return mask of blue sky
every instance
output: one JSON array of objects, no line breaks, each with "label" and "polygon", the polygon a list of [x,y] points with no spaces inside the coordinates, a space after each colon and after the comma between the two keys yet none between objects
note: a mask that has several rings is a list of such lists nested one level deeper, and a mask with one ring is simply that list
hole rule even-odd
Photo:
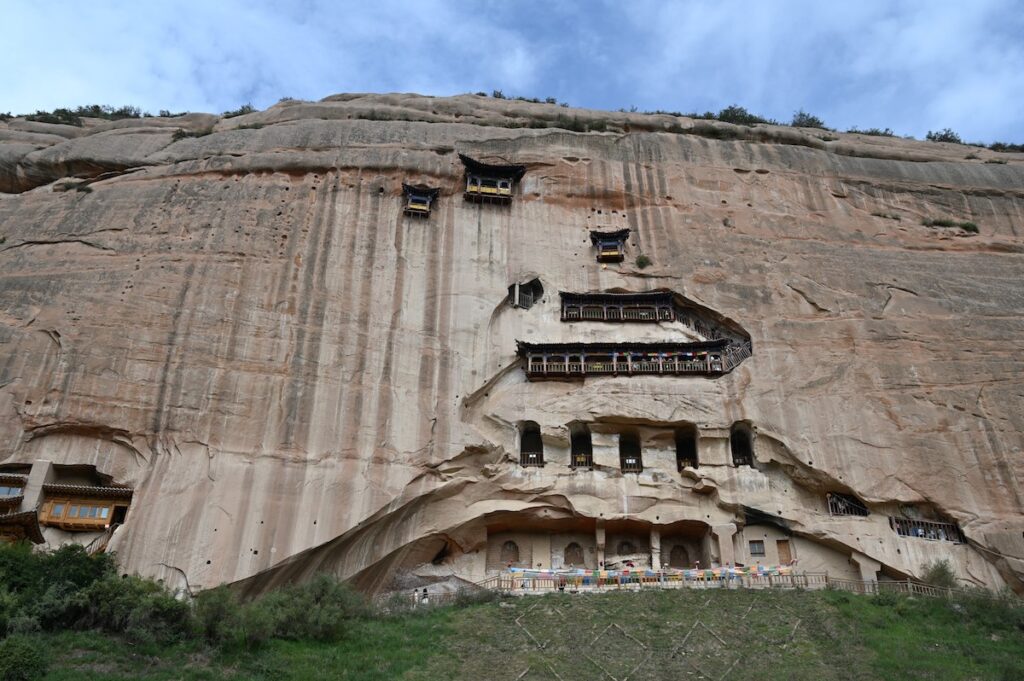
[{"label": "blue sky", "polygon": [[277,0],[88,0],[0,0],[6,61],[0,73],[0,110],[16,113],[93,103],[139,106],[154,113],[159,109],[221,112],[249,102],[263,109],[285,96],[310,100],[341,92],[415,92],[442,95],[499,89],[508,95],[555,97],[576,106],[701,111],[739,104],[761,115],[788,121],[798,108],[816,114],[832,127],[886,127],[921,138],[929,130],[951,127],[966,140],[1024,142],[1024,4],[1021,0],[804,2],[754,1],[659,2],[612,0],[491,2]]}]

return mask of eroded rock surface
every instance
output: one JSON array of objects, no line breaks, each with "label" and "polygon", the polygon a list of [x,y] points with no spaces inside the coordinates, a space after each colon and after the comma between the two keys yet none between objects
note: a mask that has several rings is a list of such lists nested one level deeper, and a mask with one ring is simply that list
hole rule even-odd
[{"label": "eroded rock surface", "polygon": [[[290,102],[231,120],[204,115],[69,127],[11,121],[0,128],[0,462],[87,464],[136,490],[127,521],[112,543],[127,570],[202,587],[246,579],[251,590],[327,568],[371,588],[385,588],[398,574],[481,579],[499,558],[494,541],[517,534],[545,535],[555,557],[560,537],[604,535],[650,533],[648,554],[676,530],[711,560],[753,562],[745,552],[760,526],[794,539],[799,562],[841,573],[918,576],[924,562],[949,557],[964,581],[1020,589],[1024,569],[1024,410],[1024,156],[949,145],[765,126],[746,128],[672,117],[596,112],[470,96],[340,95],[316,103]],[[575,382],[526,382],[514,343],[687,339],[682,327],[559,321],[558,292],[670,289],[743,327],[751,338],[754,355],[724,377],[610,376]],[[465,203],[460,152],[480,160],[528,166],[510,208]],[[959,524],[967,544],[898,536],[887,519],[917,513]],[[631,228],[626,262],[605,267],[595,262],[589,230]],[[402,217],[402,181],[442,188],[429,221]],[[587,423],[593,435],[593,471],[569,468],[570,423]],[[539,424],[545,449],[544,468],[519,466],[519,430],[526,420]],[[672,433],[685,423],[697,426],[700,466],[679,473]],[[754,437],[755,467],[733,467],[729,451],[730,428],[747,423]],[[621,473],[617,437],[628,429],[642,440],[644,473]],[[507,305],[508,286],[536,277],[544,284],[544,300],[527,310]],[[829,515],[826,492],[854,494],[872,509],[867,519]],[[973,221],[981,234],[921,225],[923,217]],[[573,118],[608,131],[583,133],[548,127]],[[641,252],[654,264],[635,267]]]}]

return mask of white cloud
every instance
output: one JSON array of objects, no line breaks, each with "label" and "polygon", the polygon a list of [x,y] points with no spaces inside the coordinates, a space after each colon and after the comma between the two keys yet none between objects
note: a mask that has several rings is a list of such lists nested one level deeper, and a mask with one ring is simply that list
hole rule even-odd
[{"label": "white cloud", "polygon": [[873,0],[841,4],[799,0],[754,3],[726,0],[717,3],[591,0],[555,4],[534,0],[509,4],[382,0],[370,4],[309,0],[286,3],[251,0],[108,1],[76,2],[55,0],[44,4],[10,3],[5,10],[8,63],[0,76],[0,111],[20,112],[89,103],[132,104],[148,109],[224,111],[246,102],[265,107],[284,95],[312,100],[343,91],[404,91],[439,94],[498,89],[510,94],[557,97],[574,103],[613,109],[637,104],[641,109],[716,110],[736,102],[755,112],[785,120],[801,107],[837,126],[887,127],[922,136],[926,130],[950,126],[967,138],[1021,141],[1024,135],[1019,95],[1024,71],[1024,19],[1011,0],[896,2]]}]

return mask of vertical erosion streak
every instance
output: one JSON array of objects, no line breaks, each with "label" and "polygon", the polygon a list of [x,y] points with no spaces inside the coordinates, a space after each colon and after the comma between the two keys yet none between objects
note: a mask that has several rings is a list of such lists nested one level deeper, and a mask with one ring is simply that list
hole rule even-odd
[{"label": "vertical erosion streak", "polygon": [[[438,344],[440,353],[437,384],[437,393],[433,406],[437,417],[433,440],[435,452],[439,442],[443,448],[442,457],[447,457],[450,440],[451,422],[451,409],[450,405],[454,404],[451,392],[453,373],[458,366],[451,342],[453,317],[453,282],[456,276],[455,267],[455,229],[444,229],[441,247],[443,262],[440,274],[440,298],[438,306],[438,321],[436,325],[438,332]],[[448,223],[454,226],[454,219],[450,217]],[[432,451],[431,459],[436,460]]]},{"label": "vertical erosion streak", "polygon": [[[315,208],[305,254],[302,262],[301,281],[297,292],[296,333],[289,369],[290,385],[287,391],[284,415],[285,421],[283,444],[288,447],[294,447],[299,420],[304,416],[308,422],[310,409],[305,399],[308,382],[315,378],[315,372],[318,365],[324,308],[323,291],[315,287],[317,271],[322,269],[328,254],[321,242],[327,237],[324,233],[325,214],[333,200],[333,194],[325,199],[322,190],[315,200]],[[311,332],[310,325],[316,323],[316,331]]]},{"label": "vertical erosion streak", "polygon": [[[436,379],[437,355],[440,351],[437,336],[438,310],[438,282],[440,278],[440,249],[432,246],[427,249],[428,254],[424,280],[423,301],[421,358],[417,388],[420,404],[427,405],[422,414],[432,413],[434,418],[422,420],[418,427],[419,436],[418,441],[429,444],[427,455],[429,461],[434,462],[434,444],[433,440],[436,417],[437,401],[435,391]],[[448,241],[450,233],[455,227],[453,202],[448,200],[443,220],[438,224],[443,234],[442,244]]]},{"label": "vertical erosion streak", "polygon": [[[403,251],[405,222],[402,211],[398,211],[395,223],[393,239],[394,257],[394,279],[390,301],[391,306],[382,368],[378,411],[376,421],[376,430],[378,438],[392,443],[391,422],[395,391],[398,379],[395,358],[397,333],[401,325],[402,318],[405,272],[407,265]],[[374,463],[382,463],[374,456]]]},{"label": "vertical erosion streak", "polygon": [[163,431],[166,421],[165,413],[167,397],[170,387],[168,378],[175,358],[182,320],[193,279],[195,264],[190,262],[186,267],[184,273],[184,280],[175,303],[172,319],[166,342],[167,348],[159,379],[158,394],[151,424],[154,451],[158,451],[159,443],[159,436]]},{"label": "vertical erosion streak", "polygon": [[307,370],[308,377],[313,383],[313,399],[307,401],[304,440],[303,447],[308,447],[311,441],[311,433],[313,426],[313,415],[316,405],[319,384],[322,378],[321,370],[324,365],[322,360],[324,329],[326,321],[328,301],[328,276],[331,260],[338,200],[341,179],[339,174],[328,173],[325,177],[325,187],[328,181],[333,180],[330,191],[326,200],[327,205],[320,227],[321,235],[315,267],[314,290],[316,295],[312,322],[315,326],[308,335],[304,355],[312,359]]},{"label": "vertical erosion streak", "polygon": [[352,429],[355,424],[347,420],[348,412],[348,402],[357,391],[352,385],[352,374],[348,358],[354,356],[360,341],[352,331],[351,318],[352,314],[351,303],[356,287],[362,280],[357,246],[361,223],[360,219],[363,211],[363,179],[360,171],[355,180],[355,195],[352,208],[340,229],[344,239],[339,249],[343,279],[339,289],[335,294],[341,302],[343,311],[339,323],[341,327],[338,335],[339,357],[337,369],[339,376],[337,400],[332,422],[332,430],[335,440],[340,448],[349,448],[350,438],[354,438],[355,434]]},{"label": "vertical erosion streak", "polygon": [[646,168],[646,176],[647,196],[651,199],[647,202],[648,222],[651,227],[651,235],[650,250],[656,261],[659,254],[666,254],[665,247],[666,234],[665,223],[662,212],[666,209],[662,206],[662,202],[667,192],[664,173],[660,162],[656,172],[652,164]]},{"label": "vertical erosion streak", "polygon": [[641,232],[638,222],[637,207],[639,203],[635,194],[636,188],[632,173],[632,165],[624,160],[622,164],[622,169],[625,191],[625,209],[628,225],[631,231],[631,240],[635,240],[637,244],[637,249],[642,249],[643,240]]},{"label": "vertical erosion streak", "polygon": [[[362,225],[363,229],[355,228],[357,234],[365,238],[366,249],[356,249],[361,262],[352,263],[351,268],[360,272],[360,288],[357,301],[349,297],[349,303],[356,302],[354,338],[355,363],[348,382],[351,399],[344,413],[343,435],[358,445],[360,425],[365,423],[364,414],[368,404],[373,405],[373,399],[364,399],[370,390],[379,389],[367,379],[368,358],[379,351],[379,344],[372,337],[373,331],[372,327],[374,306],[374,272],[376,268],[377,242],[380,235],[387,232],[379,228],[381,195],[374,190],[367,201],[368,207],[355,216]],[[360,467],[365,471],[371,466],[373,454],[364,461],[360,451]],[[375,433],[371,440],[375,443],[380,439]]]}]

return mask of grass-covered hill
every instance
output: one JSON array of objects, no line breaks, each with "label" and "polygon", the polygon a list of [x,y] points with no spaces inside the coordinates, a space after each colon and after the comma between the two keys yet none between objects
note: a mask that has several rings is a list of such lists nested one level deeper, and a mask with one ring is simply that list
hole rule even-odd
[{"label": "grass-covered hill", "polygon": [[111,557],[91,557],[72,546],[48,555],[0,545],[0,681],[28,679],[263,679],[556,680],[805,679],[809,680],[928,679],[997,680],[1024,679],[1024,609],[981,596],[950,600],[894,596],[857,596],[841,592],[688,590],[567,594],[505,599],[489,594],[448,607],[411,608],[394,602],[372,605],[330,577],[280,591],[242,605],[226,589],[208,590],[193,600],[174,597],[159,584],[117,574]]}]

